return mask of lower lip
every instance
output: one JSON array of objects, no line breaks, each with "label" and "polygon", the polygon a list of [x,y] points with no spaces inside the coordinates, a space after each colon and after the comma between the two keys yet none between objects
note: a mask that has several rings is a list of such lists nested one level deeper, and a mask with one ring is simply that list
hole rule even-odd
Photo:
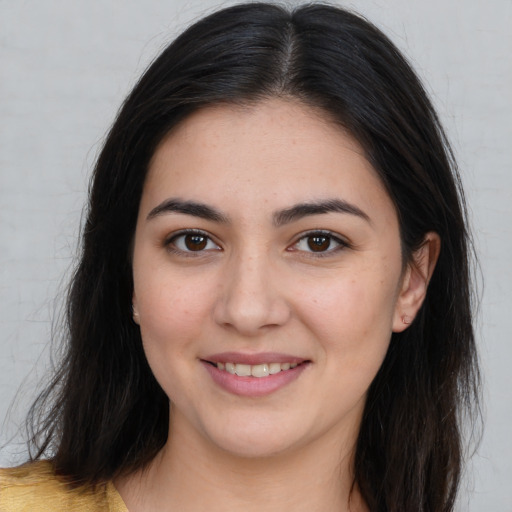
[{"label": "lower lip", "polygon": [[281,371],[279,373],[260,378],[256,377],[243,377],[232,374],[224,370],[220,370],[215,366],[204,361],[201,361],[215,383],[225,390],[236,395],[251,397],[260,397],[268,395],[281,389],[299,377],[299,376],[309,364],[305,363],[300,364],[292,369]]}]

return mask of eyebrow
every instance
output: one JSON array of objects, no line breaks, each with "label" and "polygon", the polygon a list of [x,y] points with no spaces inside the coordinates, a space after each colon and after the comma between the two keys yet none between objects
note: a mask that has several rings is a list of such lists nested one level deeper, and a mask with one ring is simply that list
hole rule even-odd
[{"label": "eyebrow", "polygon": [[229,223],[229,218],[219,211],[205,204],[192,201],[185,201],[178,199],[172,198],[164,201],[150,211],[147,217],[147,221],[167,213],[179,213],[193,216],[219,223]]},{"label": "eyebrow", "polygon": [[273,216],[274,226],[279,227],[298,220],[304,217],[311,215],[324,214],[334,212],[354,215],[361,218],[371,224],[369,216],[362,210],[356,206],[343,200],[337,199],[331,199],[329,200],[298,204],[286,209],[276,212]]},{"label": "eyebrow", "polygon": [[[369,216],[357,206],[340,199],[328,199],[330,200],[302,203],[297,204],[289,208],[277,211],[273,215],[273,223],[277,228],[311,215],[325,214],[333,212],[354,215],[361,218],[371,224]],[[150,211],[147,217],[147,221],[168,213],[179,213],[192,216],[219,223],[226,224],[230,222],[229,217],[220,211],[203,203],[192,201],[184,201],[176,198],[172,198],[164,201]]]}]

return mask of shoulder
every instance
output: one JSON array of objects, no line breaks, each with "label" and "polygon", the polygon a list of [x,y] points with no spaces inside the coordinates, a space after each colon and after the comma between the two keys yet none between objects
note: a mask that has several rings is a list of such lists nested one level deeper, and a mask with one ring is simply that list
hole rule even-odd
[{"label": "shoulder", "polygon": [[0,469],[0,512],[98,512],[99,510],[107,512],[127,512],[126,508],[111,482],[101,485],[94,489],[86,488],[72,488],[68,484],[57,478],[49,461],[38,461],[15,468]]}]

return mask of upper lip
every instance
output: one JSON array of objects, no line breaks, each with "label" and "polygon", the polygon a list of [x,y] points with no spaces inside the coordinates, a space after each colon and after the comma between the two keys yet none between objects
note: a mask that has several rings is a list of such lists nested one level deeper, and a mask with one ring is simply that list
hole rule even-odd
[{"label": "upper lip", "polygon": [[302,363],[308,359],[287,354],[271,352],[255,353],[250,354],[237,352],[224,352],[222,353],[214,354],[204,358],[203,360],[214,363],[227,363],[255,365],[266,363]]}]

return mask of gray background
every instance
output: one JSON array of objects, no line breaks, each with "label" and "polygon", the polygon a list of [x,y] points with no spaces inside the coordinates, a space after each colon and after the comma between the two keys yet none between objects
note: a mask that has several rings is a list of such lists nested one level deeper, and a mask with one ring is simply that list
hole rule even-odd
[{"label": "gray background", "polygon": [[[158,0],[131,1],[0,0],[0,408],[1,444],[11,441],[0,453],[0,466],[19,461],[24,447],[11,439],[17,432],[26,409],[48,364],[52,325],[58,323],[60,298],[73,260],[88,176],[104,135],[121,102],[151,58],[187,24],[216,7],[229,5],[234,2]],[[459,510],[512,512],[512,443],[509,436],[512,419],[511,380],[512,284],[512,0],[412,0],[363,0],[337,3],[357,9],[384,30],[406,54],[425,81],[455,148],[466,187],[484,284],[477,330],[483,367],[486,424],[482,443],[469,469]]]}]

